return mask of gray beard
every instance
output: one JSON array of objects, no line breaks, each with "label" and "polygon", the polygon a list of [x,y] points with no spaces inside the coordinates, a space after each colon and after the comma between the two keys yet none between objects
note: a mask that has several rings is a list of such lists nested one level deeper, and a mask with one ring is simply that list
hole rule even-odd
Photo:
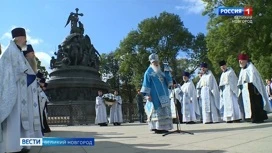
[{"label": "gray beard", "polygon": [[33,59],[29,58],[26,58],[32,69],[36,74],[37,72],[37,62],[35,56]]},{"label": "gray beard", "polygon": [[26,51],[27,49],[27,45],[23,46],[22,49],[21,47],[22,51]]},{"label": "gray beard", "polygon": [[154,71],[156,73],[162,73],[160,66],[157,67],[153,65],[151,65],[151,67]]}]

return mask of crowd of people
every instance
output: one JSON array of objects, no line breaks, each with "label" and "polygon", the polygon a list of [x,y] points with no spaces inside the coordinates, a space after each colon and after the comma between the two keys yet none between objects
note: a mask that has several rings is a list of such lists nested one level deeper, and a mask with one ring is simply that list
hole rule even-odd
[{"label": "crowd of people", "polygon": [[183,79],[184,83],[182,86],[176,83],[171,74],[171,69],[168,64],[164,64],[164,70],[161,69],[158,55],[153,53],[149,57],[150,65],[145,72],[142,87],[140,92],[147,100],[145,106],[145,112],[147,116],[147,120],[150,130],[158,134],[165,133],[174,128],[172,118],[179,118],[181,123],[193,124],[197,122],[200,122],[204,124],[219,123],[219,122],[236,123],[242,121],[248,121],[254,123],[262,123],[268,119],[267,113],[271,112],[271,102],[272,96],[271,85],[271,81],[268,79],[266,88],[261,77],[257,69],[250,61],[248,55],[240,53],[238,57],[238,62],[241,68],[239,76],[236,75],[232,68],[227,65],[226,61],[223,60],[218,63],[222,71],[219,83],[216,80],[207,63],[202,63],[200,66],[200,70],[199,75],[200,79],[196,86],[190,79],[190,72],[183,72]]},{"label": "crowd of people", "polygon": [[34,50],[31,44],[27,44],[26,32],[24,28],[16,28],[11,31],[12,38],[6,50],[0,55],[0,76],[1,80],[0,85],[0,153],[26,153],[30,151],[30,147],[24,147],[20,146],[20,138],[42,138],[45,133],[51,132],[51,131],[47,123],[47,104],[49,101],[44,91],[46,90],[47,86],[44,76],[37,68],[37,63]]},{"label": "crowd of people", "polygon": [[[200,78],[196,85],[190,80],[191,74],[185,71],[182,76],[184,83],[181,85],[176,82],[171,75],[171,69],[168,64],[164,64],[164,71],[160,66],[160,61],[157,54],[151,54],[149,57],[150,65],[145,72],[142,87],[138,92],[135,98],[137,103],[139,119],[140,123],[145,123],[145,115],[147,116],[147,120],[150,130],[159,134],[167,132],[173,128],[173,119],[179,119],[179,123],[193,124],[199,122],[205,124],[218,123],[222,122],[231,123],[238,123],[242,121],[246,121],[254,123],[262,123],[268,119],[267,113],[272,112],[272,87],[271,80],[266,79],[267,86],[265,86],[261,77],[255,66],[251,63],[247,54],[239,54],[238,58],[238,62],[241,68],[238,78],[232,68],[223,60],[218,63],[218,67],[223,71],[218,84],[211,70],[209,70],[208,64],[204,62],[200,65],[200,70],[198,74]],[[107,126],[108,122],[118,126],[123,122],[122,115],[122,101],[116,90],[114,94],[120,99],[111,106],[110,115],[110,121],[108,121],[105,102],[102,97],[103,93],[100,90],[96,99],[96,124],[103,126]]]}]

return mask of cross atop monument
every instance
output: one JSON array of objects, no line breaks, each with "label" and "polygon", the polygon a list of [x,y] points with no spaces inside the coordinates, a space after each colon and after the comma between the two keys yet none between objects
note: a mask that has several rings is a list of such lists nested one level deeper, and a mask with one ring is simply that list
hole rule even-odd
[{"label": "cross atop monument", "polygon": [[[77,12],[73,13],[75,12],[71,12],[66,23],[65,28],[71,21],[71,32],[70,32],[71,34],[77,32],[79,32],[79,28],[80,28],[82,32],[83,25],[79,20],[79,16],[83,16],[83,13],[78,13],[79,9],[77,8],[74,10]],[[79,22],[79,26],[78,28],[78,24]]]},{"label": "cross atop monument", "polygon": [[76,10],[76,13],[71,12],[74,16],[75,14],[75,18],[76,16],[78,20],[78,16],[83,16],[83,13],[78,13],[79,9],[78,8],[74,9]]}]

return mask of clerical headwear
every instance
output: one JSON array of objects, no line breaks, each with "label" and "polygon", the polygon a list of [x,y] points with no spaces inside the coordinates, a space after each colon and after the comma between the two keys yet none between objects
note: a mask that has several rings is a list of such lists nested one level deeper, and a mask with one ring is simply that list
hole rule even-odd
[{"label": "clerical headwear", "polygon": [[157,54],[153,53],[149,56],[149,59],[150,63],[154,62],[155,61],[159,61],[159,58]]},{"label": "clerical headwear", "polygon": [[208,68],[208,67],[207,63],[203,62],[200,66],[201,67]]},{"label": "clerical headwear", "polygon": [[27,50],[25,51],[23,51],[24,56],[27,56],[25,55],[31,52],[34,52],[34,50],[32,46],[33,45],[27,45]]},{"label": "clerical headwear", "polygon": [[12,37],[13,38],[21,36],[26,36],[26,32],[24,28],[16,28],[11,31]]},{"label": "clerical headwear", "polygon": [[190,73],[188,72],[183,72],[183,76],[190,77]]},{"label": "clerical headwear", "polygon": [[249,56],[246,54],[242,53],[238,55],[238,60],[249,60]]},{"label": "clerical headwear", "polygon": [[223,60],[219,62],[220,67],[221,66],[226,65],[226,61],[224,60]]}]

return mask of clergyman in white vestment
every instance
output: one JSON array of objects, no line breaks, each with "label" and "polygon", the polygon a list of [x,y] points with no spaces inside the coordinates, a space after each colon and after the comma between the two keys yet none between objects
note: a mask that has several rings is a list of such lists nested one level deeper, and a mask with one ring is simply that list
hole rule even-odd
[{"label": "clergyman in white vestment", "polygon": [[10,43],[5,51],[1,54],[0,59],[0,121],[0,153],[11,152],[19,152],[24,148],[20,146],[21,131],[29,130],[29,122],[23,122],[22,115],[28,112],[23,112],[21,105],[28,101],[27,92],[27,74],[25,73],[28,69],[27,65],[27,61],[24,56],[22,52],[26,47],[26,34],[25,29],[21,28],[16,28],[12,30],[12,38],[15,38]]},{"label": "clergyman in white vestment", "polygon": [[[169,94],[170,92],[169,98],[170,98],[171,112],[173,120],[175,117],[176,119],[176,108],[174,96],[175,96],[176,100],[176,103],[178,99],[177,96],[178,96],[175,91],[177,90],[173,90],[169,89]],[[182,110],[177,110],[180,111]]]},{"label": "clergyman in white vestment", "polygon": [[[173,123],[176,123],[177,121],[177,115],[179,116],[178,117],[181,124],[182,122],[182,105],[181,100],[182,102],[181,92],[181,88],[180,84],[177,84],[174,80],[173,83],[174,89],[169,90],[170,95],[168,96],[170,96],[171,110],[172,118],[175,119]],[[174,98],[175,96],[175,100]],[[177,110],[177,112],[175,111]],[[175,113],[179,113],[177,114]]]},{"label": "clergyman in white vestment", "polygon": [[203,123],[217,123],[222,121],[220,111],[220,97],[219,92],[218,85],[214,76],[210,70],[208,70],[208,66],[207,63],[202,63],[201,66],[201,70],[203,73],[203,74],[200,80],[201,82],[200,87],[201,85],[201,95],[202,107]]},{"label": "clergyman in white vestment", "polygon": [[[28,70],[26,71],[27,75],[27,98],[28,100],[24,103],[21,104],[21,111],[22,111],[21,115],[21,119],[22,125],[24,129],[28,128],[28,130],[22,130],[21,133],[21,138],[41,138],[43,137],[42,132],[41,121],[40,110],[40,106],[38,96],[39,93],[38,88],[38,83],[36,78],[37,66],[36,58],[34,52],[34,51],[31,45],[27,45],[27,50],[23,52],[25,57],[26,58],[28,62],[27,63]],[[30,146],[27,146],[26,149],[30,149]]]},{"label": "clergyman in white vestment", "polygon": [[189,72],[184,72],[183,75],[183,79],[184,83],[181,87],[182,95],[182,106],[183,122],[189,124],[194,124],[197,120],[196,115],[200,116],[200,112],[196,94],[197,94],[195,86],[191,80],[189,80],[190,74]]},{"label": "clergyman in white vestment", "polygon": [[266,78],[266,83],[267,83],[266,87],[266,91],[269,98],[270,105],[272,106],[272,93],[271,80],[267,79]]},{"label": "clergyman in white vestment", "polygon": [[200,112],[200,113],[199,117],[197,114],[196,118],[197,116],[197,121],[198,119],[201,123],[203,121],[202,108],[201,93],[201,88],[200,84],[201,86],[201,81],[200,80],[203,74],[201,71],[198,72],[199,80],[196,85],[197,98]]},{"label": "clergyman in white vestment", "polygon": [[223,114],[223,120],[227,122],[227,123],[238,122],[241,120],[241,113],[238,102],[238,88],[237,86],[238,78],[235,73],[233,69],[231,67],[227,67],[227,65],[225,61],[224,60],[219,62],[220,67],[222,71],[222,74],[221,74],[219,86],[220,90],[220,97],[221,103],[220,103],[224,109]]},{"label": "clergyman in white vestment", "polygon": [[[40,92],[38,90],[38,83],[36,77],[37,69],[37,65],[36,58],[35,56],[33,47],[31,45],[27,45],[27,49],[24,53],[26,60],[27,58],[28,64],[27,62],[28,68],[27,72],[28,90],[28,100],[26,104],[22,105],[22,110],[24,111],[28,111],[28,117],[29,127],[29,131],[26,132],[22,131],[22,137],[37,138],[41,138],[43,137],[42,132],[42,126],[41,124],[42,122],[40,114],[41,114],[40,109],[40,105],[42,104],[38,103],[43,101],[39,101],[38,96]],[[23,123],[25,117],[22,117]]]},{"label": "clergyman in white vestment", "polygon": [[271,105],[270,105],[268,96],[265,89],[265,86],[261,77],[255,66],[250,62],[249,63],[249,59],[248,55],[244,54],[239,54],[238,58],[241,69],[239,76],[238,83],[237,85],[240,90],[242,95],[245,118],[246,120],[250,119],[252,123],[260,123],[264,122],[264,120],[268,119],[267,112],[271,112]]},{"label": "clergyman in white vestment", "polygon": [[116,126],[117,125],[121,125],[121,123],[123,123],[122,107],[122,100],[121,96],[118,95],[118,91],[115,90],[114,93],[116,101],[111,107],[110,110],[110,123],[111,123]]},{"label": "clergyman in white vestment", "polygon": [[98,91],[98,96],[96,98],[96,102],[95,107],[96,113],[95,124],[97,124],[101,126],[107,126],[108,122],[107,116],[106,107],[104,100],[102,97],[103,94],[101,90]]}]

